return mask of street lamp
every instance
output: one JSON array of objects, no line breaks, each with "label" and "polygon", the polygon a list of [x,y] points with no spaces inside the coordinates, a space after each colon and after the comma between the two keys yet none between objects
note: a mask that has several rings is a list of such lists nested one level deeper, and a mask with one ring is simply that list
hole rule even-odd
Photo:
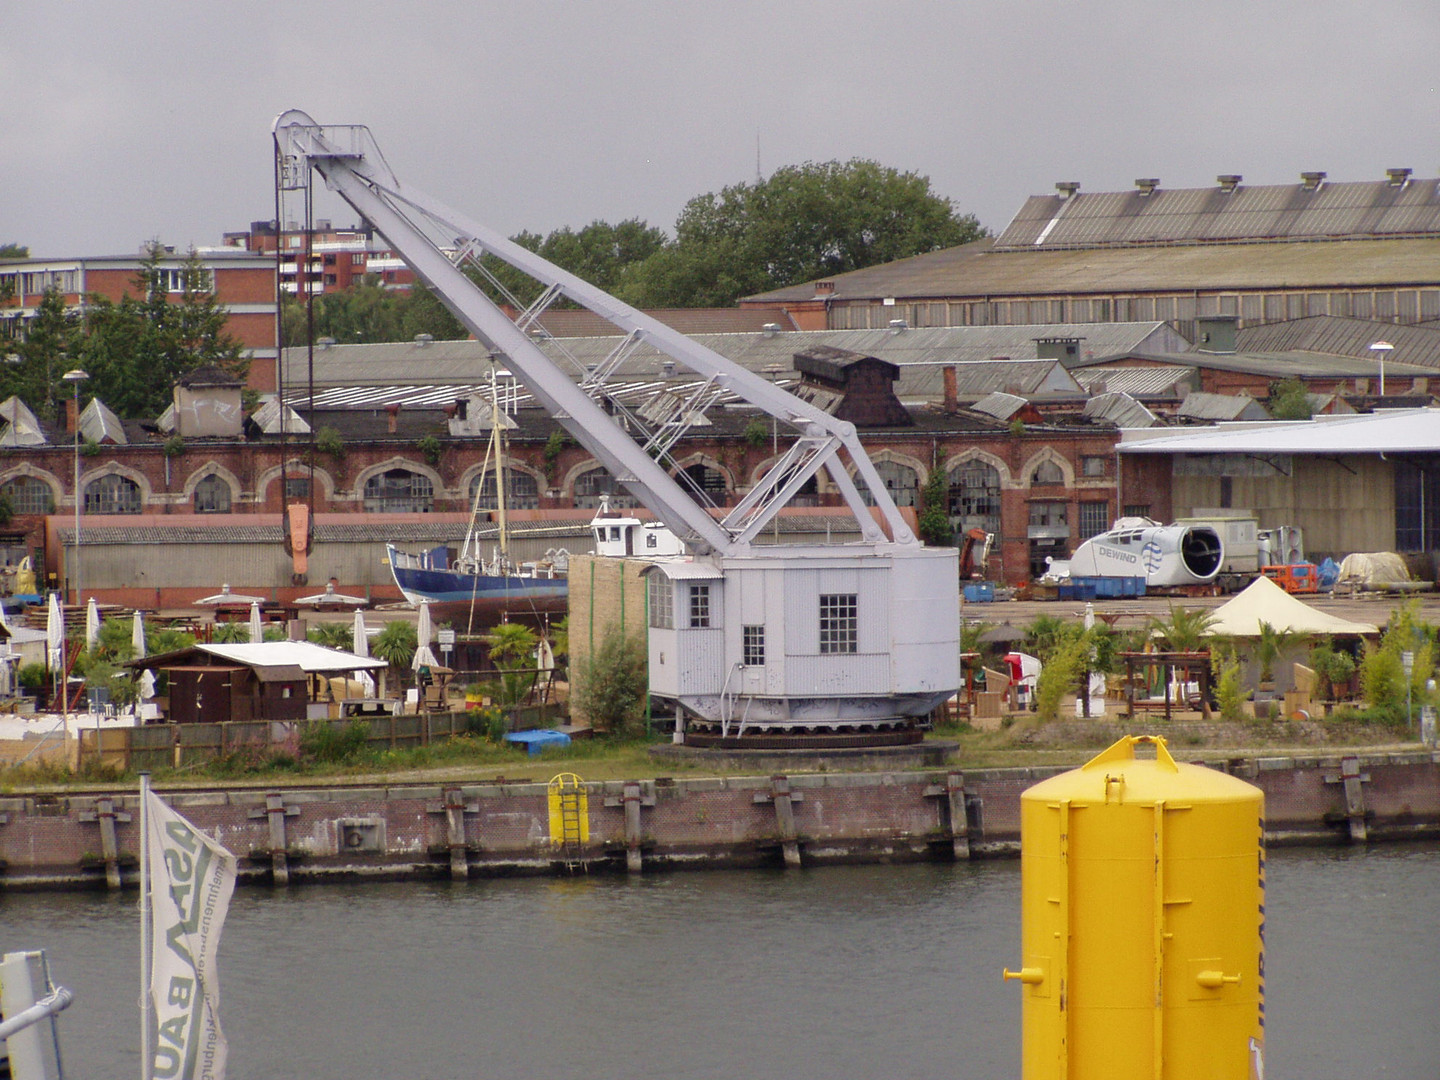
[{"label": "street lamp", "polygon": [[83,495],[80,489],[80,472],[81,438],[79,401],[80,385],[90,377],[81,369],[73,369],[63,375],[62,380],[72,385],[74,404],[74,476],[75,526],[74,548],[75,560],[75,602],[78,607],[82,603],[81,590],[81,515]]},{"label": "street lamp", "polygon": [[1379,396],[1383,398],[1385,394],[1385,374],[1384,363],[1389,352],[1395,347],[1387,341],[1382,340],[1371,344],[1368,349],[1376,355],[1379,365]]}]

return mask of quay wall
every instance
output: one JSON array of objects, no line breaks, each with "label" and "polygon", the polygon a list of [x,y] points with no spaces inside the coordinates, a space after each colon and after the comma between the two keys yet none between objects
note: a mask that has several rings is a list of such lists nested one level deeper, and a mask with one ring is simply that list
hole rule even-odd
[{"label": "quay wall", "polygon": [[[456,878],[614,870],[623,871],[979,858],[1018,854],[1021,792],[1062,769],[937,769],[884,773],[830,773],[581,783],[568,829],[564,808],[545,783],[502,782],[186,790],[157,789],[167,802],[238,855],[242,880],[258,884],[361,878]],[[1251,758],[1209,763],[1260,786],[1266,797],[1267,840],[1272,844],[1343,844],[1440,837],[1440,752],[1378,755]],[[0,799],[0,889],[122,888],[136,883],[140,845],[138,792],[130,789],[56,794],[18,794]]]}]

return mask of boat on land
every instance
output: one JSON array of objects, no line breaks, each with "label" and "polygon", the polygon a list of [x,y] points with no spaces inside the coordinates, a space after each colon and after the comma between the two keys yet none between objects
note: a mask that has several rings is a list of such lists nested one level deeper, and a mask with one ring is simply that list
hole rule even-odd
[{"label": "boat on land", "polygon": [[[473,629],[478,625],[491,625],[497,616],[512,614],[541,614],[565,611],[568,595],[568,552],[552,549],[542,561],[517,563],[510,554],[506,501],[507,478],[505,428],[513,423],[501,406],[498,388],[500,372],[495,372],[491,378],[490,437],[462,548],[453,561],[445,544],[420,553],[403,552],[393,543],[387,543],[387,556],[393,579],[407,601],[415,606],[428,601],[436,615]],[[495,523],[498,528],[493,556],[487,561],[482,555],[480,529],[482,515],[490,512],[484,476],[494,478]]]}]

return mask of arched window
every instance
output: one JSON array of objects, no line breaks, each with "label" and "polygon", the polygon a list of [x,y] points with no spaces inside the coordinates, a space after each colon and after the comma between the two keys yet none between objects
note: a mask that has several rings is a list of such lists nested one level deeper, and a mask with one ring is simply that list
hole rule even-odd
[{"label": "arched window", "polygon": [[1059,465],[1048,459],[1039,463],[1031,475],[1031,486],[1064,485],[1064,475]]},{"label": "arched window", "polygon": [[53,492],[49,485],[35,477],[20,475],[0,485],[0,497],[9,501],[12,512],[16,514],[49,514],[54,512]]},{"label": "arched window", "polygon": [[958,532],[964,532],[977,527],[998,536],[1000,531],[1001,489],[999,471],[981,459],[972,459],[962,463],[949,473],[949,517]]},{"label": "arched window", "polygon": [[109,474],[91,481],[84,489],[84,511],[88,514],[138,514],[142,512],[142,493],[138,484],[123,475]]},{"label": "arched window", "polygon": [[606,469],[600,467],[584,472],[575,479],[573,502],[576,508],[598,508],[601,496],[608,495],[611,509],[634,509],[639,507],[639,502],[626,489],[619,485]]},{"label": "arched window", "polygon": [[[892,499],[898,507],[912,507],[918,505],[919,477],[916,470],[908,466],[897,462],[881,460],[873,463]],[[866,485],[860,484],[861,495],[866,505],[876,505],[873,496]]]},{"label": "arched window", "polygon": [[[535,478],[527,473],[508,468],[504,472],[506,484],[506,505],[508,509],[538,509],[540,504],[538,484]],[[493,509],[497,507],[495,476],[492,470],[471,479],[469,491],[469,500],[472,506],[477,505],[482,509]],[[478,504],[475,498],[479,491]]]},{"label": "arched window", "polygon": [[231,509],[231,491],[229,486],[221,477],[212,473],[200,480],[195,486],[193,500],[195,513],[228,513]]},{"label": "arched window", "polygon": [[728,488],[724,473],[702,463],[695,463],[682,470],[683,477],[682,486],[699,493],[716,505],[721,505],[727,500]]},{"label": "arched window", "polygon": [[363,509],[367,512],[429,512],[433,507],[433,485],[428,476],[402,468],[396,468],[372,476],[365,483],[363,493]]}]

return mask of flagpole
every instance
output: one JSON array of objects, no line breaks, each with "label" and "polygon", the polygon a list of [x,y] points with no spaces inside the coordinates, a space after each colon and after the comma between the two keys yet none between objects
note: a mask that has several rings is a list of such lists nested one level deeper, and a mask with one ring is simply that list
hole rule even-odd
[{"label": "flagpole", "polygon": [[150,1080],[153,1056],[151,1043],[150,1002],[150,986],[152,975],[149,848],[150,844],[149,811],[150,777],[148,771],[139,773],[141,804],[140,908],[141,920],[141,989],[140,1000],[142,1029],[141,1080]]}]

